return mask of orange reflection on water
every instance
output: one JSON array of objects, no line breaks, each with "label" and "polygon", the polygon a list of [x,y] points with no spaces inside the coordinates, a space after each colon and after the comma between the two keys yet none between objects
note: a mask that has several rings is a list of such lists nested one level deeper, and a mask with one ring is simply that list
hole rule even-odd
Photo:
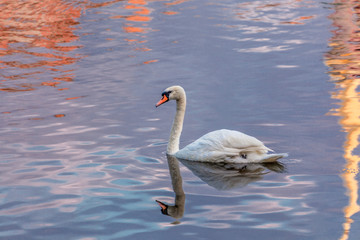
[{"label": "orange reflection on water", "polygon": [[180,12],[172,11],[164,11],[163,14],[168,15],[175,15],[179,13]]},{"label": "orange reflection on water", "polygon": [[[0,82],[0,91],[10,92],[29,91],[35,90],[37,87],[44,86],[54,87],[64,91],[68,88],[57,88],[61,82],[71,82],[74,78],[74,65],[82,56],[73,52],[82,46],[75,42],[80,38],[74,31],[79,28],[79,19],[85,9],[91,8],[102,7],[122,0],[116,0],[100,3],[94,3],[87,1],[43,0],[12,1],[0,0]],[[41,79],[46,77],[46,81]]]},{"label": "orange reflection on water", "polygon": [[360,211],[360,207],[358,203],[358,196],[359,184],[356,178],[359,171],[360,156],[354,151],[359,148],[360,125],[360,55],[358,51],[360,48],[360,40],[359,36],[360,28],[356,25],[360,18],[360,3],[356,0],[350,0],[348,1],[334,0],[334,12],[330,17],[333,23],[336,28],[330,41],[329,45],[331,49],[325,56],[325,62],[330,68],[329,74],[336,85],[337,92],[333,93],[332,97],[340,100],[340,106],[336,109],[332,109],[333,114],[342,118],[339,121],[346,133],[346,139],[344,145],[344,157],[346,161],[345,167],[341,175],[349,198],[349,203],[344,209],[345,222],[343,225],[343,235],[339,238],[342,240],[348,239],[353,221],[351,217]]},{"label": "orange reflection on water", "polygon": [[304,24],[304,22],[302,21],[314,18],[314,16],[300,16],[302,17],[295,18],[295,19],[291,21],[286,21],[280,23],[284,24]]},{"label": "orange reflection on water", "polygon": [[[5,60],[0,60],[1,78],[6,81],[0,83],[0,90],[9,92],[26,91],[34,90],[36,86],[47,86],[56,87],[59,81],[72,81],[73,75],[71,70],[62,71],[60,66],[70,65],[76,62],[80,57],[69,53],[81,46],[72,43],[79,38],[74,32],[79,23],[77,20],[80,16],[82,11],[81,7],[59,0],[54,0],[40,1],[31,0],[27,1],[2,1],[0,15],[0,57]],[[38,84],[29,81],[37,78],[38,75],[48,71],[55,76],[52,80]],[[19,83],[19,79],[27,81],[26,83]],[[12,82],[17,79],[16,83]]]},{"label": "orange reflection on water", "polygon": [[[113,19],[120,18],[124,18],[128,22],[124,24],[123,28],[125,32],[130,33],[145,33],[149,30],[147,22],[149,22],[153,19],[148,15],[150,15],[152,11],[151,9],[146,7],[147,3],[147,0],[128,0],[127,3],[124,8],[127,9],[134,10],[133,14],[128,16],[124,16],[120,15],[110,17]],[[141,24],[136,24],[133,22],[138,22]]]},{"label": "orange reflection on water", "polygon": [[172,5],[178,5],[182,3],[189,1],[187,0],[177,0],[173,1],[169,3],[166,3],[164,4],[169,6]]},{"label": "orange reflection on water", "polygon": [[[146,37],[146,33],[152,29],[148,26],[152,18],[150,15],[153,11],[147,7],[149,1],[145,0],[127,0],[124,5],[123,9],[132,11],[130,15],[119,15],[111,16],[110,19],[125,19],[126,22],[123,24],[122,28],[124,32],[129,34],[132,37],[123,39],[130,45],[134,45],[135,47],[133,50],[141,52],[147,52],[153,50],[143,44],[147,42]],[[130,57],[135,57],[134,55]]]},{"label": "orange reflection on water", "polygon": [[[124,4],[123,9],[132,11],[127,15],[119,15],[111,16],[110,19],[124,19],[125,21],[122,26],[123,31],[131,36],[124,39],[126,41],[131,45],[135,46],[132,50],[143,52],[147,52],[153,50],[143,44],[147,42],[146,38],[147,33],[151,31],[157,31],[152,29],[150,25],[153,18],[151,15],[154,10],[147,5],[153,1],[145,0],[126,0]],[[169,7],[180,4],[188,0],[176,0],[172,2],[164,3],[164,5]],[[174,15],[179,13],[177,12],[168,10],[161,12],[165,15]],[[157,59],[151,59],[142,63],[145,64],[154,63],[158,61]],[[158,0],[161,1],[166,1],[164,0]]]}]

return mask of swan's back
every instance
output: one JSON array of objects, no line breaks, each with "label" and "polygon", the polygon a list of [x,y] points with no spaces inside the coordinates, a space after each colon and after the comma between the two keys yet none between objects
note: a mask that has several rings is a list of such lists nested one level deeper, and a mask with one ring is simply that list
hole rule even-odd
[{"label": "swan's back", "polygon": [[268,155],[267,152],[272,150],[268,148],[260,141],[254,137],[245,134],[237,131],[224,129],[218,130],[206,134],[177,152],[175,156],[182,159],[207,162],[219,162],[223,161],[230,162],[262,162],[270,156],[274,157],[277,156],[275,160],[283,156],[276,155],[272,154]]}]

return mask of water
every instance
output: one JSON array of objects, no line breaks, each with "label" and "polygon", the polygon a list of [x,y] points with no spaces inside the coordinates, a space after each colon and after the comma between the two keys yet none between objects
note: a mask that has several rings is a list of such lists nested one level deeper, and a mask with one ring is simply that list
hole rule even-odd
[{"label": "water", "polygon": [[[359,128],[359,46],[357,21],[359,17],[357,3],[350,1],[304,1],[286,0],[252,1],[148,1],[144,0],[108,1],[2,1],[0,7],[0,91],[0,144],[0,239],[220,239],[356,239],[360,233],[358,195]],[[181,84],[187,91],[188,104],[181,146],[212,130],[224,128],[239,130],[256,137],[278,152],[287,152],[290,156],[279,165],[271,166],[257,165],[217,166],[167,159],[165,151],[175,106],[172,102],[154,109],[163,89],[174,84]],[[174,207],[171,216],[162,215],[156,200]]]}]

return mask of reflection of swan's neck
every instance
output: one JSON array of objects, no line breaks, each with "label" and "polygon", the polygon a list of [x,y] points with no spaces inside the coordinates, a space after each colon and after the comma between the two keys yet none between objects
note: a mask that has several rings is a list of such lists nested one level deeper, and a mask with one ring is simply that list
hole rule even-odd
[{"label": "reflection of swan's neck", "polygon": [[186,106],[186,96],[184,91],[180,98],[176,100],[176,113],[172,127],[170,135],[170,137],[167,149],[167,153],[172,155],[179,151],[179,145],[181,133],[182,131],[184,118]]},{"label": "reflection of swan's neck", "polygon": [[175,194],[175,206],[169,206],[168,213],[168,214],[174,218],[178,219],[182,218],[183,214],[184,214],[185,200],[185,194],[183,190],[182,183],[182,178],[180,172],[179,164],[177,159],[175,158],[177,157],[167,155],[169,170],[172,182],[173,189]]},{"label": "reflection of swan's neck", "polygon": [[170,206],[157,200],[155,201],[160,205],[161,209],[161,212],[166,215],[170,216],[176,219],[177,221],[173,222],[173,224],[176,224],[181,223],[177,220],[183,217],[185,205],[185,194],[183,190],[182,183],[182,179],[179,166],[178,159],[174,156],[167,154],[168,165],[171,178],[172,185],[175,195],[175,204],[176,205]]}]

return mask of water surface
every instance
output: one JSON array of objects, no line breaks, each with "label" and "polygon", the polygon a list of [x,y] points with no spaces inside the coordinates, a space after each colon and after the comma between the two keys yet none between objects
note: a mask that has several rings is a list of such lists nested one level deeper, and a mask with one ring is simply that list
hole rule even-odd
[{"label": "water surface", "polygon": [[[360,124],[358,38],[358,4],[354,1],[309,1],[287,0],[252,1],[160,1],[135,0],[119,1],[52,1],[2,2],[0,13],[0,144],[0,237],[6,239],[169,239],[236,239],[342,239],[356,239],[359,234],[358,175]],[[216,166],[168,159],[165,152],[175,107],[174,102],[154,109],[164,88],[178,83],[186,89],[188,102],[181,145],[186,145],[207,132],[223,128],[238,130],[257,137],[275,151],[289,153],[289,158],[281,160],[282,165]],[[171,206],[176,205],[173,217],[162,214],[156,200]]]}]

